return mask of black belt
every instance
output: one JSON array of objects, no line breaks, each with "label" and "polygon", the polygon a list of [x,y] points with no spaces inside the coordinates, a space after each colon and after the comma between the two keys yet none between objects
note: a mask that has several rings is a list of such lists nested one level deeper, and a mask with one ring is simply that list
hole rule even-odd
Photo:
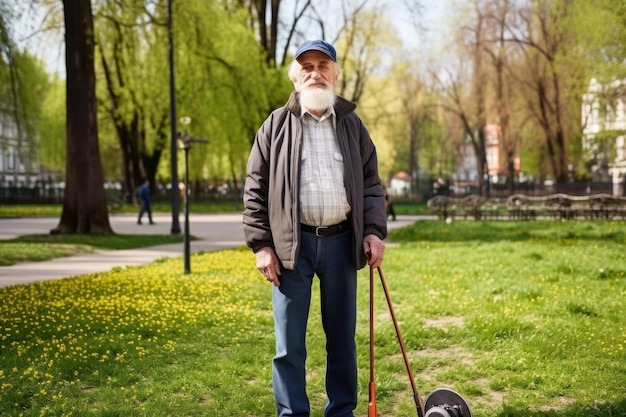
[{"label": "black belt", "polygon": [[351,225],[349,219],[339,224],[328,226],[312,226],[301,224],[301,230],[306,232],[313,233],[319,237],[324,237],[333,235],[351,229]]}]

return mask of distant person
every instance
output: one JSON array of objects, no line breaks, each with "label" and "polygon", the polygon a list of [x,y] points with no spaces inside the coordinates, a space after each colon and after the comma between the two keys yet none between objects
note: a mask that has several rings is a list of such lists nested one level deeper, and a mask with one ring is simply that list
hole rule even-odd
[{"label": "distant person", "polygon": [[140,209],[137,224],[141,225],[144,213],[147,213],[149,219],[149,223],[152,225],[156,224],[154,223],[152,217],[151,200],[149,184],[150,184],[148,180],[146,180],[143,185],[140,186],[137,191],[137,197],[139,201],[140,205]]},{"label": "distant person", "polygon": [[386,189],[385,190],[384,192],[386,204],[386,213],[387,219],[390,215],[392,217],[392,221],[396,221],[396,216],[393,204],[392,197]]}]

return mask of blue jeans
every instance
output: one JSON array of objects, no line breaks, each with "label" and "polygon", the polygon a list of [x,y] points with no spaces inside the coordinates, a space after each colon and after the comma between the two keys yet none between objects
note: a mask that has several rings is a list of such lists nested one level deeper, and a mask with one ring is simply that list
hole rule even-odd
[{"label": "blue jeans", "polygon": [[321,315],[326,338],[327,365],[326,370],[326,392],[328,400],[325,410],[325,417],[352,417],[357,400],[357,371],[355,333],[356,325],[356,268],[352,255],[352,231],[345,231],[328,237],[317,237],[314,233],[301,232],[301,245],[295,270],[281,270],[280,287],[273,286],[272,298],[276,340],[276,354],[273,360],[272,377],[278,416],[309,416],[310,406],[306,391],[306,331],[310,305],[313,276],[317,275],[320,281]]},{"label": "blue jeans", "polygon": [[145,212],[146,213],[147,213],[149,220],[150,223],[153,223],[152,216],[151,206],[151,202],[148,201],[144,199],[139,199],[140,201],[140,211],[138,217],[138,223],[140,223]]}]

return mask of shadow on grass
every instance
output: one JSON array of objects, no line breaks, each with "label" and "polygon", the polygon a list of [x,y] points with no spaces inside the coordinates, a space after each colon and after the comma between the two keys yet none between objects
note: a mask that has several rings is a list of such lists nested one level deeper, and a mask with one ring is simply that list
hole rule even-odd
[{"label": "shadow on grass", "polygon": [[395,242],[419,242],[423,241],[444,242],[477,241],[487,242],[540,240],[545,241],[578,240],[609,240],[618,243],[626,243],[626,221],[541,221],[455,221],[451,222],[422,220],[403,228],[392,231],[389,235],[389,239]]},{"label": "shadow on grass", "polygon": [[[503,411],[496,415],[499,417],[579,417],[583,416],[588,417],[626,417],[626,399],[614,403],[592,405],[586,406],[574,405],[564,410],[556,411],[558,410],[537,411],[533,412],[523,409],[507,406],[504,407]],[[597,401],[602,402],[601,397]]]}]

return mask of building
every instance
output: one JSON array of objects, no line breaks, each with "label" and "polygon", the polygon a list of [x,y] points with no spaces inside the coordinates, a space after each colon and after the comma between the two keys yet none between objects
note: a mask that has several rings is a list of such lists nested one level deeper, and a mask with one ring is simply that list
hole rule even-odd
[{"label": "building", "polygon": [[411,192],[411,178],[410,174],[404,171],[400,171],[393,176],[389,182],[387,191],[394,197],[408,197]]},{"label": "building", "polygon": [[[452,176],[452,184],[454,192],[463,194],[472,193],[479,183],[478,172],[478,163],[473,145],[468,139],[463,145],[459,152],[461,157],[458,163],[456,171]],[[489,124],[484,127],[485,137],[485,154],[489,179],[491,183],[497,183],[500,177],[504,179],[503,175],[503,171],[500,166],[500,146],[499,142],[501,134],[500,126],[496,124]]]},{"label": "building", "polygon": [[32,142],[24,137],[24,133],[20,138],[20,131],[13,117],[5,112],[0,112],[0,188],[6,189],[15,187],[20,188],[25,188],[34,187],[38,180],[40,180],[40,173],[41,169]]},{"label": "building", "polygon": [[626,81],[617,81],[607,84],[602,84],[592,77],[587,92],[583,97],[582,111],[583,141],[583,148],[587,154],[589,160],[595,161],[590,170],[594,181],[611,181],[613,185],[613,195],[624,195],[626,179]]}]

